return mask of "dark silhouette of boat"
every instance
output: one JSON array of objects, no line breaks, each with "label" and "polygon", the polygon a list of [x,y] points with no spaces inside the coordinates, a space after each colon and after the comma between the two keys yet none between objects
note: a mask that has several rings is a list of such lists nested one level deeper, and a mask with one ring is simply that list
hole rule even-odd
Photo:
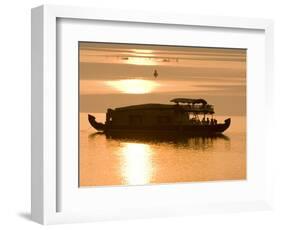
[{"label": "dark silhouette of boat", "polygon": [[[175,104],[144,104],[121,107],[107,110],[105,123],[97,122],[95,117],[89,114],[88,115],[89,124],[98,131],[104,132],[107,135],[115,137],[126,136],[132,136],[136,135],[140,136],[155,135],[159,136],[164,135],[182,136],[187,135],[195,136],[214,135],[219,135],[225,131],[230,126],[231,120],[230,118],[226,119],[223,123],[218,123],[216,119],[213,118],[214,110],[213,106],[207,103],[207,101],[203,99],[197,99],[178,98],[170,100]],[[200,116],[204,117],[200,120]]]}]

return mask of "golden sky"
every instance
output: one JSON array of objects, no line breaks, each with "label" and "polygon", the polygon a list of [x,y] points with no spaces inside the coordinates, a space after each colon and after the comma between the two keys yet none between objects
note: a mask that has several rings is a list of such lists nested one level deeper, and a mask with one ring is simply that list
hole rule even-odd
[{"label": "golden sky", "polygon": [[[79,51],[80,103],[80,112],[106,112],[106,108],[113,108],[127,105],[147,103],[169,103],[170,99],[178,97],[197,98],[204,98],[211,104],[215,105],[216,112],[220,115],[245,115],[246,111],[246,49],[241,49],[167,46],[149,45],[97,43],[79,42]],[[153,74],[156,69],[158,75],[156,79]]]}]

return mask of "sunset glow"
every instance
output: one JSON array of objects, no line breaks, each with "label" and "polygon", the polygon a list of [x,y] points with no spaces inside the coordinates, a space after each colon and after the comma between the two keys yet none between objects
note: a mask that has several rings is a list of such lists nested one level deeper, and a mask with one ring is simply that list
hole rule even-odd
[{"label": "sunset glow", "polygon": [[136,54],[136,57],[131,57],[126,59],[125,63],[127,64],[140,65],[156,65],[156,64],[155,60],[151,58],[141,57],[137,57],[138,54]]},{"label": "sunset glow", "polygon": [[126,80],[107,81],[106,84],[111,87],[123,93],[130,94],[142,94],[149,93],[156,89],[159,85],[159,84],[155,82],[150,80],[134,79],[124,79]]}]

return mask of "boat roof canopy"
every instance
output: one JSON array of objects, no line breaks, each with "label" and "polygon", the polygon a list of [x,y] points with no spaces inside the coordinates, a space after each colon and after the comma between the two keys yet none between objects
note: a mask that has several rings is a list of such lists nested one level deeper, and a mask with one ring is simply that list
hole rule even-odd
[{"label": "boat roof canopy", "polygon": [[[176,106],[178,105],[172,104],[155,104],[149,103],[151,104],[143,104],[127,106],[123,107],[115,108],[114,111],[119,112],[131,111],[140,110],[157,110],[159,111],[180,109],[188,112],[203,113],[208,114],[212,114],[214,113],[214,109],[213,106],[209,105],[201,107],[202,106],[193,106],[193,105],[190,107],[186,105]],[[113,110],[109,109],[108,112],[113,112]]]},{"label": "boat roof canopy", "polygon": [[126,110],[139,110],[156,109],[173,109],[174,107],[174,105],[159,104],[155,104],[151,103],[149,104],[144,104],[134,105],[122,107],[121,107],[114,109],[118,111],[123,110],[123,111]]},{"label": "boat roof canopy", "polygon": [[207,101],[203,99],[197,99],[181,98],[175,98],[170,101],[170,102],[179,103],[194,104],[201,104],[206,105],[207,103]]},{"label": "boat roof canopy", "polygon": [[[176,98],[171,100],[171,102],[177,103],[175,104],[159,104],[153,103],[145,104],[133,105],[116,108],[113,110],[117,112],[120,111],[124,111],[145,110],[161,110],[161,111],[165,110],[169,110],[173,109],[173,110],[177,109],[183,110],[189,112],[201,113],[208,114],[212,114],[214,113],[214,109],[212,105],[207,104],[207,101],[203,99],[196,99],[180,98]],[[111,109],[108,109],[109,114],[110,113],[114,111]],[[184,103],[180,106],[179,103]],[[201,105],[196,105],[196,104],[200,104]]]}]

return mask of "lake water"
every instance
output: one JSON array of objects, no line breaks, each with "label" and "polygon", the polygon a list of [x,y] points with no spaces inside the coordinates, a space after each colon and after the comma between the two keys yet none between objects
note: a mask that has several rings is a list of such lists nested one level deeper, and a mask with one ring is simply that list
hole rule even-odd
[{"label": "lake water", "polygon": [[[179,141],[160,141],[128,139],[109,139],[104,134],[100,134],[88,124],[87,113],[80,113],[80,163],[79,167],[80,173],[80,186],[130,185],[136,185],[162,183],[193,182],[206,181],[233,180],[241,180],[246,179],[246,117],[242,116],[230,116],[232,120],[230,128],[225,132],[223,137],[210,138],[195,137],[182,139]],[[99,113],[92,113],[97,119],[97,121],[104,122],[105,118],[105,114]],[[220,122],[229,117],[220,116],[215,117]]]}]

